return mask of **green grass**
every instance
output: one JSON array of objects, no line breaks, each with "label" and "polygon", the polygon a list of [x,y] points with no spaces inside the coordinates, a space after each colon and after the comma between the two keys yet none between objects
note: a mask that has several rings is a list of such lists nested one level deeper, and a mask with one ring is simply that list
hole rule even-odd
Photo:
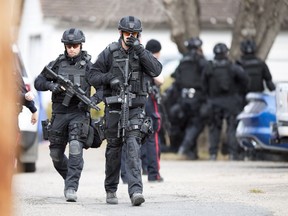
[{"label": "green grass", "polygon": [[258,194],[263,193],[265,192],[260,189],[250,189],[249,192],[251,193]]}]

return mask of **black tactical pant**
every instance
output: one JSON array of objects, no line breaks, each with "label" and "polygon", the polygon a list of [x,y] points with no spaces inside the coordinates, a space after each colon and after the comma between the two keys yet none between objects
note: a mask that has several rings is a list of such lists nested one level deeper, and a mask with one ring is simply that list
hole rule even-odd
[{"label": "black tactical pant", "polygon": [[119,109],[112,109],[106,105],[105,112],[105,135],[107,140],[107,144],[105,156],[106,158],[105,175],[105,188],[106,192],[116,192],[118,188],[120,174],[122,151],[122,147],[124,148],[123,153],[123,157],[125,157],[124,168],[126,172],[126,177],[128,185],[128,192],[130,197],[135,193],[143,193],[143,188],[141,172],[141,161],[140,157],[141,137],[140,126],[144,116],[143,113],[143,108],[139,108],[129,109],[129,122],[138,122],[139,125],[132,128],[128,128],[125,132],[126,132],[125,141],[123,142],[121,137],[117,138],[118,130],[118,123],[120,118],[120,114],[116,112],[121,110]]},{"label": "black tactical pant", "polygon": [[236,132],[237,122],[236,118],[237,116],[235,115],[223,108],[218,106],[213,106],[213,109],[210,121],[209,122],[209,141],[210,145],[209,150],[210,155],[217,155],[218,150],[219,146],[223,122],[225,120],[227,125],[226,132],[225,140],[228,146],[228,151],[231,156],[237,157],[237,153],[238,143],[236,137]]},{"label": "black tactical pant", "polygon": [[201,115],[201,109],[203,104],[205,100],[205,96],[202,92],[198,90],[194,95],[192,98],[181,98],[181,103],[182,109],[185,114],[185,127],[183,127],[183,138],[181,141],[181,145],[180,145],[178,153],[185,154],[188,158],[193,160],[198,158],[197,145],[197,140],[204,128],[206,123],[206,119]]},{"label": "black tactical pant", "polygon": [[[80,138],[81,132],[81,125],[88,119],[85,112],[80,113],[54,114],[53,114],[51,122],[51,127],[49,131],[50,151],[50,156],[52,159],[53,164],[58,173],[62,176],[65,181],[65,190],[71,188],[77,191],[78,190],[79,182],[84,163],[83,158],[83,144],[86,139]],[[69,140],[69,158],[65,154],[66,145]]]},{"label": "black tactical pant", "polygon": [[198,159],[198,155],[197,140],[199,136],[203,130],[205,126],[205,122],[204,119],[198,116],[197,118],[196,116],[186,125],[184,136],[180,148],[179,146],[179,151],[188,157],[188,159],[189,159],[193,160]]}]

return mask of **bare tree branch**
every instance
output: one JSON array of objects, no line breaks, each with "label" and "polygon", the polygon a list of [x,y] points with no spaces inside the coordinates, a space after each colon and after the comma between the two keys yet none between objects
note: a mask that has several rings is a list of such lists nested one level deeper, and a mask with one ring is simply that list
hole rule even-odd
[{"label": "bare tree branch", "polygon": [[230,52],[230,56],[232,59],[236,59],[240,57],[241,53],[239,47],[241,41],[247,38],[254,39],[256,43],[258,48],[257,52],[257,56],[262,59],[266,59],[272,46],[274,41],[280,30],[283,21],[288,11],[287,0],[244,0],[240,2],[239,11],[236,20],[233,32],[232,39],[233,37]]},{"label": "bare tree branch", "polygon": [[193,36],[199,36],[199,11],[200,13],[198,0],[162,0],[170,23],[171,33],[171,38],[176,44],[178,48],[179,52],[183,53],[186,52],[186,48],[184,45],[184,41]]}]

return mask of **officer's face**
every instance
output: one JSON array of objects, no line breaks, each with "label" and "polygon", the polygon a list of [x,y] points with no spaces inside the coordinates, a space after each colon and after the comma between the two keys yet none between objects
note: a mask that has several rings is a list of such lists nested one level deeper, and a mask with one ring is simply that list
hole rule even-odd
[{"label": "officer's face", "polygon": [[139,33],[137,32],[131,32],[119,31],[121,37],[122,34],[122,39],[125,43],[122,42],[122,46],[126,49],[130,48],[126,45],[127,41],[127,38],[130,37],[134,37],[139,39],[140,41]]},{"label": "officer's face", "polygon": [[65,44],[65,46],[68,56],[73,58],[73,57],[77,56],[80,52],[81,48],[81,44]]}]

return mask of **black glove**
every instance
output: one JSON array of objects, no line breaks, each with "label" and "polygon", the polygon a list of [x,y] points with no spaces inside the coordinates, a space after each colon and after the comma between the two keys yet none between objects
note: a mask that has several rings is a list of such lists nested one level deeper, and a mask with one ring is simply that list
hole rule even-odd
[{"label": "black glove", "polygon": [[83,111],[87,112],[88,110],[88,104],[87,106],[84,102],[80,101],[78,105],[78,108],[82,111]]},{"label": "black glove", "polygon": [[131,36],[126,39],[126,44],[131,47],[133,47],[137,55],[138,54],[139,54],[144,51],[144,47],[143,46],[140,42],[139,39],[134,37],[135,36]]},{"label": "black glove", "polygon": [[124,85],[123,87],[123,82],[117,77],[116,77],[110,80],[110,86],[112,90],[119,91],[122,89],[123,89]]},{"label": "black glove", "polygon": [[96,96],[95,97],[95,93],[91,98],[90,96],[90,99],[92,103],[92,104],[96,105],[102,101]]},{"label": "black glove", "polygon": [[63,90],[59,84],[57,83],[52,83],[50,85],[49,83],[48,89],[51,91],[53,92],[51,93],[58,94],[60,93],[63,92]]}]

